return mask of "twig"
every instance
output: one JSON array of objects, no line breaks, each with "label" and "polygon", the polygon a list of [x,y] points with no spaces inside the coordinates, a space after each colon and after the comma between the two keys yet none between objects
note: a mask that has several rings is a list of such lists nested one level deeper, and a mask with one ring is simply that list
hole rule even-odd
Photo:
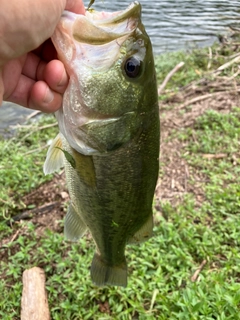
[{"label": "twig", "polygon": [[160,95],[166,86],[171,77],[186,63],[183,62],[181,62],[175,66],[168,74],[165,78],[163,82],[158,88],[158,95]]},{"label": "twig", "polygon": [[227,157],[229,155],[222,153],[218,154],[203,154],[202,157],[210,160],[211,159],[222,159]]},{"label": "twig", "polygon": [[196,282],[198,278],[200,273],[203,269],[207,262],[207,260],[203,260],[198,269],[196,270],[191,278],[192,283],[193,282]]},{"label": "twig", "polygon": [[211,67],[212,59],[212,50],[210,46],[209,48],[209,59],[207,67],[208,71]]},{"label": "twig", "polygon": [[[180,105],[179,108],[180,109],[184,108],[191,104],[193,104],[200,101],[205,100],[209,98],[215,97],[215,96],[223,94],[223,91],[219,92],[216,92],[207,94],[197,97],[194,98]],[[237,89],[233,90],[225,91],[226,94],[231,94],[235,93],[240,92],[240,88],[239,88],[236,90]]]},{"label": "twig", "polygon": [[38,110],[35,111],[26,117],[26,120],[29,120],[34,117],[40,113],[42,112]]},{"label": "twig", "polygon": [[229,61],[221,66],[215,70],[215,73],[219,73],[217,72],[222,71],[229,67],[233,64],[239,61],[240,61],[240,54],[238,54],[235,58]]},{"label": "twig", "polygon": [[[58,203],[59,202],[52,202],[54,203],[47,204],[40,207],[25,211],[15,216],[10,220],[16,221],[20,221],[20,220],[32,218],[33,215],[35,214],[44,213],[44,212],[52,210]],[[7,223],[9,224],[10,222],[8,221]]]},{"label": "twig", "polygon": [[154,304],[156,300],[157,295],[159,292],[159,290],[158,289],[154,289],[151,301],[151,303],[149,311],[151,313],[153,309]]},{"label": "twig", "polygon": [[26,228],[25,226],[17,230],[14,234],[10,239],[8,238],[3,239],[0,243],[0,249],[3,249],[4,250],[8,244],[12,243],[19,235],[19,234],[24,232]]},{"label": "twig", "polygon": [[[202,78],[199,80],[193,81],[189,84],[185,86],[180,90],[183,91],[192,91],[193,88],[196,87],[196,90],[200,84],[208,84],[209,80],[208,77],[214,77],[218,76],[221,72],[222,71],[240,60],[240,53],[238,53],[231,56],[231,60],[221,66],[217,69],[208,73]],[[228,82],[235,78],[239,73],[238,69],[237,72],[232,76],[227,79]],[[210,52],[209,50],[209,54],[210,56]]]},{"label": "twig", "polygon": [[44,146],[31,150],[23,154],[23,156],[24,156],[37,152],[39,152],[48,147],[50,146],[47,144],[44,145]]},{"label": "twig", "polygon": [[184,179],[184,187],[186,193],[187,191],[188,184],[189,172],[188,167],[186,164],[184,168],[185,168],[184,172],[185,170]]},{"label": "twig", "polygon": [[235,53],[227,58],[229,58],[229,60],[230,60],[238,56],[239,54],[239,52],[238,52],[236,53]]},{"label": "twig", "polygon": [[22,229],[18,229],[17,231],[10,240],[9,242],[12,243],[17,237],[21,230]]},{"label": "twig", "polygon": [[60,172],[55,172],[54,175],[56,177],[61,177],[65,171],[63,168]]},{"label": "twig", "polygon": [[230,81],[234,79],[239,75],[240,71],[240,66],[238,66],[238,70],[229,78],[227,79]]},{"label": "twig", "polygon": [[240,32],[240,28],[239,27],[231,26],[230,24],[229,28],[235,33],[239,33]]},{"label": "twig", "polygon": [[32,134],[41,130],[50,128],[58,125],[57,121],[56,123],[51,124],[36,128],[32,131],[31,131],[22,138],[20,139],[23,140],[24,140]]},{"label": "twig", "polygon": [[58,124],[56,121],[55,123],[46,125],[41,127],[36,128],[35,131],[35,132],[45,129],[53,127],[58,125]]},{"label": "twig", "polygon": [[9,202],[4,200],[1,198],[0,197],[0,202],[3,202],[5,204],[9,204]]}]

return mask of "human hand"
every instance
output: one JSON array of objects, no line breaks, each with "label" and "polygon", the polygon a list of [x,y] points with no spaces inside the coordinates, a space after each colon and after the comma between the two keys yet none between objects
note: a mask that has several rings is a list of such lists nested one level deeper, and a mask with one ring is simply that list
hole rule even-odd
[{"label": "human hand", "polygon": [[60,18],[64,9],[77,13],[84,14],[85,10],[82,0],[21,0],[21,9],[19,4],[19,0],[1,0],[0,23],[0,106],[3,100],[10,101],[32,109],[37,109],[46,112],[53,112],[60,108],[62,101],[62,96],[68,84],[68,77],[62,62],[56,59],[57,55],[50,38]]}]

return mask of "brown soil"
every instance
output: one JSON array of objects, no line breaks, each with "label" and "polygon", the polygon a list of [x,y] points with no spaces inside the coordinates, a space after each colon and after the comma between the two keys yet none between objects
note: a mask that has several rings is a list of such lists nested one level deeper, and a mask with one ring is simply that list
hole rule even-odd
[{"label": "brown soil", "polygon": [[31,219],[31,222],[36,225],[38,235],[42,235],[45,229],[49,229],[55,232],[62,232],[62,227],[60,221],[64,219],[66,204],[68,203],[69,199],[68,191],[67,191],[64,172],[59,173],[61,174],[55,174],[52,180],[41,185],[30,193],[25,196],[22,200],[26,205],[27,207],[34,206],[34,209],[22,212],[14,218],[17,220],[27,219]]},{"label": "brown soil", "polygon": [[159,179],[156,190],[157,209],[161,210],[160,201],[168,201],[175,206],[188,193],[194,194],[196,205],[200,207],[205,198],[202,187],[207,181],[207,177],[195,168],[191,167],[182,157],[183,152],[187,154],[184,150],[186,144],[177,139],[171,137],[173,130],[178,131],[194,126],[197,118],[207,111],[207,109],[215,110],[219,112],[229,113],[232,108],[240,105],[240,97],[239,92],[240,88],[237,84],[236,80],[222,77],[216,77],[213,81],[203,79],[198,83],[192,83],[184,88],[178,93],[173,95],[167,102],[162,105],[160,110],[161,130],[160,162],[163,172],[163,176]]},{"label": "brown soil", "polygon": [[[188,193],[194,194],[198,206],[204,201],[204,194],[202,188],[203,183],[206,183],[206,177],[195,169],[189,166],[187,162],[183,159],[181,155],[184,149],[185,145],[176,138],[169,138],[174,130],[181,130],[188,127],[194,126],[196,119],[208,109],[213,109],[223,113],[230,112],[232,108],[240,105],[239,96],[239,88],[235,80],[231,81],[228,79],[216,77],[214,81],[203,80],[199,83],[193,83],[183,89],[178,93],[171,96],[168,101],[160,105],[161,133],[161,147],[160,158],[161,170],[163,173],[159,179],[156,189],[156,209],[161,215],[161,209],[160,202],[166,200],[175,206]],[[44,184],[23,198],[24,203],[28,206],[33,204],[36,208],[22,213],[19,218],[27,218],[31,217],[31,221],[37,226],[37,231],[40,236],[46,228],[50,229],[56,232],[62,232],[62,225],[58,222],[64,218],[66,205],[69,199],[65,183],[65,177],[63,172],[54,176],[53,180]],[[214,92],[212,93],[214,87]]]}]

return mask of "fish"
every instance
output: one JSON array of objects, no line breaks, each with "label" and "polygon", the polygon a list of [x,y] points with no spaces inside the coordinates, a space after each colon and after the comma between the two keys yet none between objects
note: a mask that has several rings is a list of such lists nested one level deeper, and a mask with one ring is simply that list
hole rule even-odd
[{"label": "fish", "polygon": [[92,282],[98,286],[112,285],[127,287],[127,263],[124,250],[128,244],[139,244],[153,236],[153,211],[152,206],[159,168],[159,154],[160,132],[158,98],[156,76],[151,42],[141,20],[141,5],[136,0],[125,9],[114,12],[99,12],[92,9],[86,12],[86,15],[79,15],[65,11],[52,37],[52,41],[57,51],[59,60],[63,62],[69,76],[69,84],[64,94],[62,107],[55,113],[59,128],[59,133],[49,148],[44,165],[44,174],[50,174],[64,166],[70,199],[70,203],[64,221],[64,235],[68,240],[77,241],[89,230],[95,243],[96,249],[90,269]]}]

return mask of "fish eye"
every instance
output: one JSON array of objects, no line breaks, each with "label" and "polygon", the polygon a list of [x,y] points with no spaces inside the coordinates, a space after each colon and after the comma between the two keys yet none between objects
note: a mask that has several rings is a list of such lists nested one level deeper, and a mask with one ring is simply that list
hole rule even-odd
[{"label": "fish eye", "polygon": [[128,77],[132,78],[136,78],[139,74],[141,69],[141,61],[135,58],[136,57],[131,57],[126,60],[124,65],[124,69]]}]

